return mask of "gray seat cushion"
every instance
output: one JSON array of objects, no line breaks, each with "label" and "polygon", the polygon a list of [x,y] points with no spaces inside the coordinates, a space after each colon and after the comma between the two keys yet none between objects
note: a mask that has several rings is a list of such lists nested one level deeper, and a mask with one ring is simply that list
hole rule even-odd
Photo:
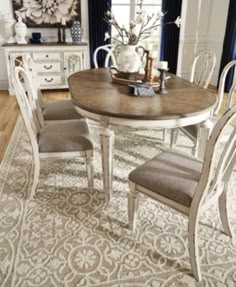
[{"label": "gray seat cushion", "polygon": [[188,207],[191,205],[192,200],[194,192],[200,178],[202,166],[202,161],[192,156],[173,149],[164,152],[150,160],[134,170],[129,175],[129,179],[133,182],[143,187],[163,196],[181,204]]},{"label": "gray seat cushion", "polygon": [[93,147],[91,142],[89,138],[89,133],[88,126],[85,120],[81,119],[82,120],[70,120],[63,122],[53,123],[46,125],[40,131],[38,138],[39,148],[39,152],[43,153],[52,152],[67,152],[80,151],[91,150]]},{"label": "gray seat cushion", "polygon": [[56,101],[50,102],[46,104],[43,110],[44,120],[61,120],[80,119],[84,117],[80,115],[80,114],[76,112],[75,108],[71,100],[59,100],[61,101]]}]

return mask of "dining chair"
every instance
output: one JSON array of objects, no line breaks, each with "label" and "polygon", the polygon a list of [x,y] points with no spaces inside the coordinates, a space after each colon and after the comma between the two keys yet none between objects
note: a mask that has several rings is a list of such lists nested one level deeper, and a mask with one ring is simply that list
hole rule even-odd
[{"label": "dining chair", "polygon": [[[216,62],[216,58],[215,53],[209,50],[205,50],[198,53],[194,59],[192,66],[190,78],[190,82],[195,84],[205,89],[207,89],[213,74],[215,68]],[[170,146],[173,147],[177,142],[178,134],[179,130],[183,132],[193,143],[192,154],[197,155],[198,151],[199,138],[199,124],[195,125],[192,125],[171,130],[170,139]],[[219,103],[219,99],[217,105],[217,107]],[[221,96],[218,96],[218,100],[219,98]],[[215,110],[214,113],[215,115]]]},{"label": "dining chair", "polygon": [[220,214],[225,233],[232,237],[227,208],[227,190],[230,177],[233,167],[236,162],[236,128],[233,129],[229,139],[224,147],[223,152],[218,156],[221,138],[229,125],[236,116],[236,104],[221,117],[215,126],[208,141],[206,150],[204,160],[200,160],[192,155],[173,149],[166,150],[159,155],[151,159],[135,169],[129,175],[130,190],[128,200],[129,229],[135,230],[138,206],[139,192],[170,207],[184,214],[188,217],[188,235],[189,251],[192,270],[194,276],[199,282],[201,278],[198,241],[198,235],[199,219],[200,215],[214,203],[218,201]]},{"label": "dining chair", "polygon": [[[60,120],[61,121],[67,120],[80,119],[84,117],[76,111],[74,106],[71,100],[61,100],[53,101],[46,103],[44,102],[42,93],[39,87],[37,74],[35,65],[30,55],[27,54],[22,56],[21,65],[25,70],[32,78],[34,90],[33,95],[35,97],[35,101],[37,101],[37,111],[40,122],[42,125],[42,116],[45,121],[56,121]],[[14,71],[14,66],[13,69]]]},{"label": "dining chair", "polygon": [[93,55],[93,60],[95,68],[98,68],[99,66],[98,61],[100,53],[103,52],[103,53],[106,52],[105,58],[104,67],[109,67],[111,62],[112,66],[116,66],[116,58],[114,53],[114,49],[112,44],[106,44],[108,45],[103,45],[96,48]]},{"label": "dining chair", "polygon": [[87,174],[88,180],[88,187],[93,188],[93,146],[90,139],[89,130],[85,119],[61,121],[57,121],[50,124],[45,125],[43,120],[43,127],[39,122],[35,102],[28,95],[34,91],[33,83],[31,78],[27,72],[21,67],[15,67],[13,84],[16,96],[20,109],[30,140],[33,152],[34,168],[34,173],[32,189],[32,194],[34,194],[36,189],[40,172],[40,158],[55,158],[60,157],[65,158],[84,157],[86,161]]},{"label": "dining chair", "polygon": [[207,89],[213,74],[215,68],[216,62],[216,56],[214,52],[209,50],[204,50],[197,53],[192,64],[191,72],[190,77],[190,82],[195,84],[206,89]]}]

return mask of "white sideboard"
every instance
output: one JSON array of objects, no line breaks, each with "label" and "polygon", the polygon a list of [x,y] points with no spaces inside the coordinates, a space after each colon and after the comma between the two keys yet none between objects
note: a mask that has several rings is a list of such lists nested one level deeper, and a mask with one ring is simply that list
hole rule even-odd
[{"label": "white sideboard", "polygon": [[84,70],[89,68],[89,55],[88,46],[85,42],[78,45],[68,44],[47,43],[45,44],[9,44],[3,45],[6,61],[7,67],[7,71],[9,86],[9,94],[14,96],[14,90],[12,84],[12,67],[14,67],[17,60],[20,61],[22,56],[28,53],[32,58],[35,64],[37,73],[38,75],[39,85],[41,89],[59,89],[68,88],[67,79],[69,75],[77,71]]}]

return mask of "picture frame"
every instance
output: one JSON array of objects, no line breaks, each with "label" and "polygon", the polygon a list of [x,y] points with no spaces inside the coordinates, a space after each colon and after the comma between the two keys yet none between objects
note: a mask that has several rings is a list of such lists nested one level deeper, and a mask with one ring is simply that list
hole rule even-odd
[{"label": "picture frame", "polygon": [[61,1],[57,0],[51,1],[50,0],[46,1],[30,0],[32,1],[16,0],[12,0],[14,16],[17,20],[20,16],[23,21],[29,28],[33,28],[37,27],[42,28],[50,28],[57,27],[63,25],[67,27],[71,27],[74,20],[81,21],[81,0],[65,0]]}]

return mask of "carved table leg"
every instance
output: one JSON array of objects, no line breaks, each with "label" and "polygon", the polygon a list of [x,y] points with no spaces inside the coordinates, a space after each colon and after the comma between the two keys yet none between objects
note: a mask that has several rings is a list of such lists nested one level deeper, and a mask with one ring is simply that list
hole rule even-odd
[{"label": "carved table leg", "polygon": [[110,200],[112,189],[113,168],[113,157],[114,137],[114,132],[107,127],[103,127],[103,128],[100,135],[101,137],[101,144],[102,158],[103,178],[103,185],[105,194],[105,198],[108,203]]}]

